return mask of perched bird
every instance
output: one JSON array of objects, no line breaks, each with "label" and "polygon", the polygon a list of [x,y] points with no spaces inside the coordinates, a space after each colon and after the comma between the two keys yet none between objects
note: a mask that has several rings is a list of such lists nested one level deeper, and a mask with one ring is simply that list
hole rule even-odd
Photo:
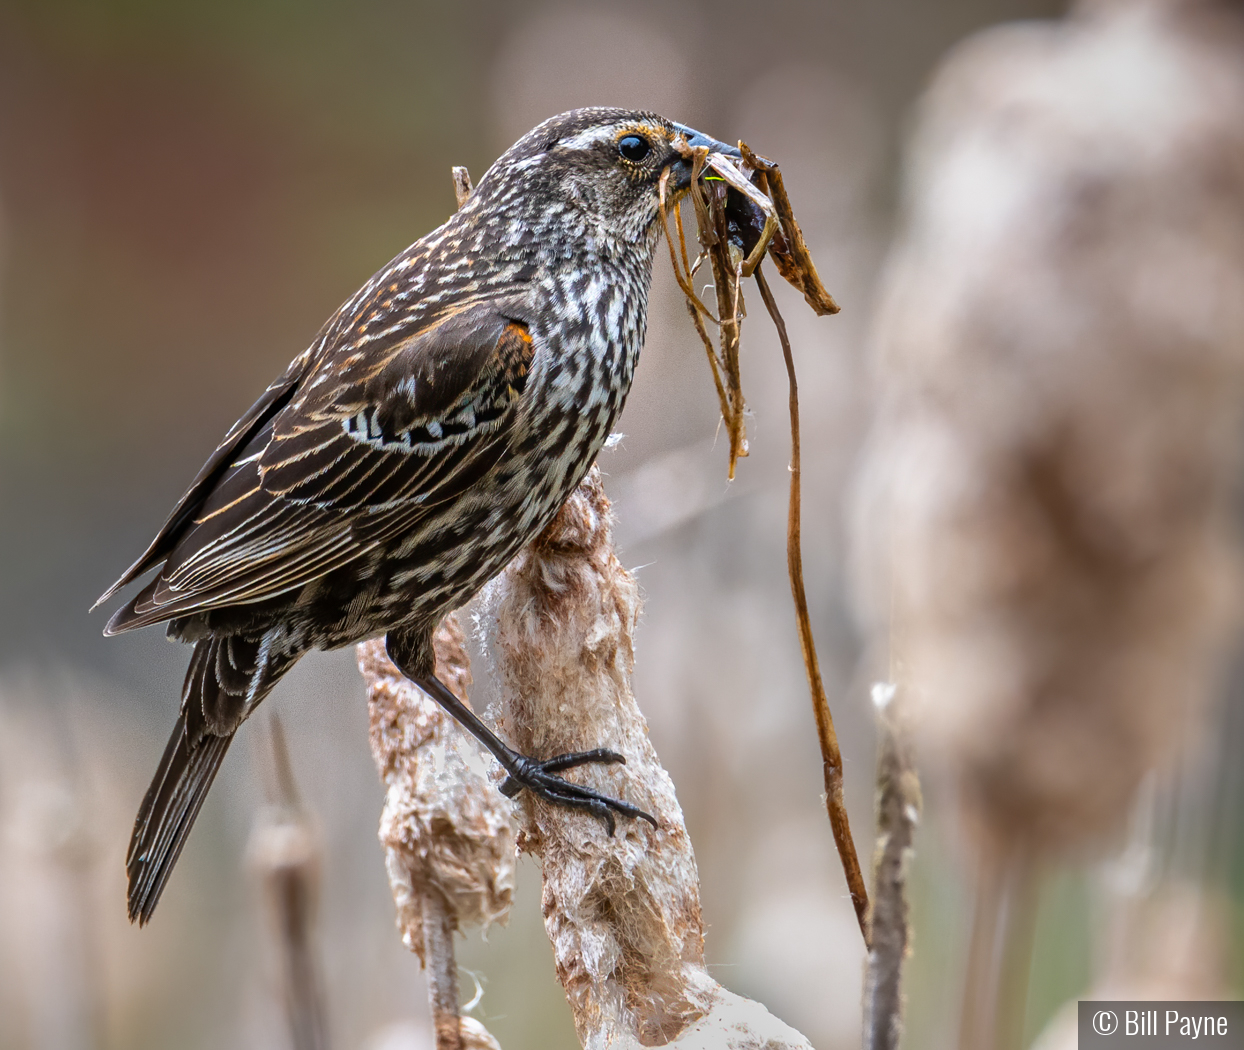
[{"label": "perched bird", "polygon": [[691,182],[691,147],[704,146],[737,156],[739,151],[651,113],[592,107],[566,113],[538,125],[499,158],[453,217],[388,263],[330,318],[318,335],[223,438],[149,547],[99,601],[159,566],[155,576],[107,623],[107,636],[167,620],[169,637],[194,644],[176,725],[137,817],[127,860],[129,917],[143,925],[150,918],[234,733],[286,672],[308,650],[337,648],[383,634],[394,663],[474,734],[507,770],[506,794],[529,788],[550,801],[588,810],[613,827],[613,813],[653,820],[640,810],[556,776],[579,763],[624,761],[606,749],[536,760],[508,748],[434,676],[431,638],[442,616],[466,602],[548,523],[587,471],[621,412],[644,338],[648,296],[659,233],[659,185],[665,170],[671,200],[685,193]]}]

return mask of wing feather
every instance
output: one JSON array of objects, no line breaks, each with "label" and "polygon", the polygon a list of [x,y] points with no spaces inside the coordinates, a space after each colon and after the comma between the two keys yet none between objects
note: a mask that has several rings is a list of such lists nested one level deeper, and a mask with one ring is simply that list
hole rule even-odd
[{"label": "wing feather", "polygon": [[248,437],[233,441],[234,457],[215,455],[192,488],[169,521],[182,514],[175,536],[169,525],[123,582],[163,559],[162,571],[107,626],[110,634],[221,606],[263,601],[298,588],[369,553],[392,536],[416,526],[429,507],[457,497],[493,469],[509,445],[508,434],[535,350],[529,330],[511,309],[476,302],[395,346],[379,366],[364,367],[355,354],[346,361],[347,382],[319,382],[321,371],[342,363],[333,358],[295,382],[280,408],[234,428]]}]

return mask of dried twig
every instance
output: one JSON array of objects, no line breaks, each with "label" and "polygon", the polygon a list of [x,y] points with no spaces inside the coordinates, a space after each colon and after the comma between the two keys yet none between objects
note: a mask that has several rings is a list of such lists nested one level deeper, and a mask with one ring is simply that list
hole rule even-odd
[{"label": "dried twig", "polygon": [[822,758],[827,810],[857,917],[866,944],[871,944],[867,922],[868,896],[850,829],[843,791],[843,764],[832,716],[820,672],[811,626],[802,571],[801,538],[801,476],[798,392],[792,353],[784,321],[761,270],[757,268],[754,277],[778,332],[788,376],[791,431],[790,490],[787,545],[788,567],[801,647],[812,700]]},{"label": "dried twig", "polygon": [[[723,235],[727,225],[724,210],[726,192],[724,187],[713,186],[711,202],[700,179],[710,154],[701,147],[694,152],[691,195],[696,214],[699,240],[713,271],[718,316],[712,313],[696,294],[692,284],[696,268],[689,264],[680,213],[675,209],[682,266],[680,267],[669,228],[667,194],[668,170],[663,174],[660,186],[660,213],[676,280],[687,301],[688,309],[709,361],[729,442],[728,477],[733,480],[737,459],[747,455],[744,419],[744,406],[738,356],[741,302],[738,275],[730,257],[728,236]],[[715,348],[702,319],[707,319],[718,327],[721,350]]]},{"label": "dried twig", "polygon": [[877,775],[877,839],[873,865],[873,892],[869,913],[869,954],[864,997],[864,1050],[897,1050],[902,1032],[903,1002],[901,977],[910,937],[906,884],[922,802],[920,788],[906,731],[900,722],[894,684],[884,683],[873,686],[879,736]]},{"label": "dried twig", "polygon": [[762,174],[764,191],[776,209],[779,229],[768,244],[768,251],[782,277],[803,293],[806,301],[818,315],[831,315],[839,312],[839,307],[821,282],[799,226],[795,219],[778,165],[753,153],[744,143],[740,143],[740,150],[747,165]]},{"label": "dried twig", "polygon": [[[868,943],[866,887],[851,834],[843,794],[842,759],[816,655],[803,582],[800,527],[800,455],[797,381],[788,336],[777,305],[758,266],[767,250],[785,279],[800,289],[817,314],[837,313],[838,307],[822,285],[793,214],[777,165],[756,155],[741,142],[742,169],[730,158],[702,149],[695,150],[690,191],[702,253],[711,262],[719,318],[714,318],[694,293],[680,214],[675,210],[680,251],[676,254],[669,227],[665,177],[661,182],[660,213],[676,278],[708,357],[730,443],[728,474],[733,480],[736,460],[747,453],[739,352],[741,319],[745,314],[740,286],[745,275],[754,277],[779,334],[788,375],[792,443],[788,545],[788,566],[799,634],[822,754],[827,810],[862,934]],[[705,316],[719,327],[720,352],[714,348],[704,323]]]},{"label": "dried twig", "polygon": [[457,927],[456,917],[442,894],[430,888],[422,894],[422,908],[421,921],[423,941],[422,955],[427,973],[429,1000],[432,1016],[436,1050],[462,1050],[460,1003],[456,956],[453,940]]}]

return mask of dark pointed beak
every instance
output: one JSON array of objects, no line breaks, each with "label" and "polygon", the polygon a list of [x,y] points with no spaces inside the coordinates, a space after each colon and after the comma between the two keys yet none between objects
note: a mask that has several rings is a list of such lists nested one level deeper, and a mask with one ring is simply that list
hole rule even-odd
[{"label": "dark pointed beak", "polygon": [[687,141],[692,148],[707,147],[710,151],[717,152],[740,159],[742,155],[737,147],[728,145],[682,124],[674,123],[674,127]]},{"label": "dark pointed beak", "polygon": [[[738,148],[727,144],[679,123],[674,123],[675,130],[684,137],[691,149],[706,147],[713,152],[718,152],[731,157],[742,158]],[[672,165],[672,185],[675,190],[687,189],[690,185],[692,166],[690,160],[683,158],[675,161]]]}]

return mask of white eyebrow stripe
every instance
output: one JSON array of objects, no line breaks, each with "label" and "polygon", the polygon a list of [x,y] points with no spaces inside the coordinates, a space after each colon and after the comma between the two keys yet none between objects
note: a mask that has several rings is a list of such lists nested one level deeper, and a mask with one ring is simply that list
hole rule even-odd
[{"label": "white eyebrow stripe", "polygon": [[560,145],[570,149],[587,149],[602,142],[612,141],[620,131],[629,126],[629,122],[623,122],[601,127],[587,129],[561,141]]}]

